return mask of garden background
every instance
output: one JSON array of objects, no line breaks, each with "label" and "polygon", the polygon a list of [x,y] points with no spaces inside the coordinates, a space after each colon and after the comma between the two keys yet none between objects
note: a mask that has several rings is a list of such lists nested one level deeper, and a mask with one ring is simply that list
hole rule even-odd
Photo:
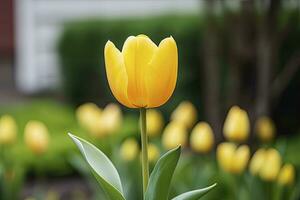
[{"label": "garden background", "polygon": [[[104,198],[102,192],[94,188],[94,182],[76,148],[66,133],[71,132],[89,140],[106,152],[116,165],[125,183],[130,199],[140,199],[141,186],[139,160],[138,156],[130,161],[124,161],[120,152],[125,140],[132,137],[139,141],[138,120],[138,110],[133,111],[119,105],[111,93],[106,78],[103,52],[106,41],[111,40],[120,50],[126,38],[131,35],[147,34],[157,45],[163,39],[171,35],[177,41],[179,58],[179,68],[177,85],[172,97],[166,104],[158,109],[163,117],[163,124],[159,135],[151,139],[161,154],[167,150],[161,141],[165,126],[170,122],[172,113],[182,101],[190,101],[196,109],[195,122],[206,121],[211,125],[215,139],[214,149],[208,155],[194,152],[188,141],[183,153],[178,170],[174,176],[171,196],[190,189],[207,186],[215,182],[219,184],[215,190],[206,199],[253,199],[254,195],[247,181],[251,176],[248,172],[233,177],[221,170],[216,161],[215,151],[217,144],[224,141],[223,126],[228,110],[236,104],[248,112],[251,126],[249,139],[243,143],[250,146],[252,155],[258,147],[276,147],[280,152],[284,163],[292,163],[296,169],[296,179],[294,187],[299,189],[291,194],[291,198],[298,199],[300,195],[298,175],[300,171],[300,120],[300,2],[296,0],[227,1],[207,0],[169,1],[80,1],[57,1],[53,2],[32,0],[3,0],[0,4],[0,40],[0,117],[10,115],[16,123],[16,140],[8,147],[0,144],[1,151],[6,153],[9,171],[0,169],[2,194],[13,195],[6,199],[83,199]],[[91,102],[103,109],[110,103],[115,103],[121,108],[118,127],[113,134],[101,136],[91,133],[81,124],[77,109],[80,105]],[[47,149],[41,153],[33,152],[24,138],[25,126],[31,120],[42,122],[47,128]],[[262,116],[267,116],[272,119],[276,128],[276,138],[268,144],[261,143],[256,137],[255,122]],[[261,199],[275,199],[276,194],[272,197],[263,197],[265,191],[255,191]],[[59,29],[54,34],[49,27],[58,25]],[[48,44],[52,51],[47,55]],[[30,24],[22,23],[26,18]],[[189,137],[192,128],[186,133]]]}]

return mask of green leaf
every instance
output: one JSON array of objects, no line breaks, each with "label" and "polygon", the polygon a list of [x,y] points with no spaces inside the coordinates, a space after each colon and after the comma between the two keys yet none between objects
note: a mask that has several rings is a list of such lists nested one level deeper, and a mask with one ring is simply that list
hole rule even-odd
[{"label": "green leaf", "polygon": [[187,192],[182,194],[178,196],[173,198],[172,200],[197,200],[199,199],[206,194],[217,185],[216,183],[208,187],[200,189]]},{"label": "green leaf", "polygon": [[153,170],[150,177],[148,186],[147,190],[145,194],[145,200],[167,200],[168,198],[169,189],[171,180],[180,156],[181,149],[182,148],[178,147],[172,150],[171,150],[161,157],[158,161]]},{"label": "green leaf", "polygon": [[111,200],[125,200],[123,193],[123,191],[121,181],[118,173],[115,167],[109,159],[103,152],[98,149],[93,145],[85,140],[73,135],[69,133],[69,135],[77,146],[88,163],[92,169],[93,173],[100,184],[108,196]]}]

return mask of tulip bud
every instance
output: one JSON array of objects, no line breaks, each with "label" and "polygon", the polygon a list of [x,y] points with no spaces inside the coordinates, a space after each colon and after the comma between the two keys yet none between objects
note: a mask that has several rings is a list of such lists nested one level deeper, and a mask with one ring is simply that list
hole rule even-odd
[{"label": "tulip bud", "polygon": [[266,154],[266,150],[261,148],[262,149],[257,150],[254,154],[250,162],[250,173],[253,175],[257,175],[262,167],[265,161]]},{"label": "tulip bud", "polygon": [[234,162],[233,159],[235,153],[236,147],[233,143],[225,142],[220,144],[219,144],[217,148],[217,159],[220,166],[224,171],[230,172],[231,170],[232,162]]},{"label": "tulip bud", "polygon": [[179,145],[184,146],[186,145],[187,141],[187,132],[186,128],[180,123],[178,123],[175,121],[170,123],[166,126],[166,127],[163,133],[162,139],[162,143],[165,148],[168,149],[172,149],[178,147]]},{"label": "tulip bud", "polygon": [[184,101],[179,104],[179,105],[173,112],[171,115],[171,120],[176,122],[181,123],[187,128],[192,128],[192,127],[195,123],[197,119],[197,111],[195,107],[191,102],[187,101]]},{"label": "tulip bud", "polygon": [[17,135],[17,126],[15,121],[12,117],[8,115],[5,115],[0,118],[0,145],[9,145],[14,143],[16,139]]},{"label": "tulip bud", "polygon": [[269,117],[263,116],[264,117],[260,117],[256,122],[255,127],[255,131],[259,139],[263,142],[267,142],[273,139],[275,134],[275,126],[273,122]]},{"label": "tulip bud", "polygon": [[101,122],[99,122],[103,128],[105,132],[105,133],[109,134],[117,132],[120,128],[122,123],[122,113],[120,107],[116,104],[110,103],[112,104],[108,104],[104,109],[102,113],[101,120]]},{"label": "tulip bud", "polygon": [[224,124],[223,131],[226,138],[227,139],[231,141],[238,142],[242,142],[244,141],[248,138],[250,126],[249,118],[248,117],[247,112],[241,109],[237,106],[233,106],[229,111],[226,119]]},{"label": "tulip bud", "polygon": [[156,162],[158,159],[160,155],[160,152],[156,145],[150,143],[149,145],[148,143],[148,156],[149,162]]},{"label": "tulip bud", "polygon": [[248,146],[247,145],[243,145],[239,147],[238,147],[235,153],[234,159],[232,165],[232,173],[236,174],[240,174],[241,173],[246,169],[249,159],[250,155],[250,151]]},{"label": "tulip bud", "polygon": [[214,137],[213,132],[209,124],[205,122],[199,122],[194,128],[191,134],[190,141],[191,146],[194,151],[201,153],[205,153],[209,152],[212,148],[214,144]]},{"label": "tulip bud", "polygon": [[37,121],[30,121],[26,124],[24,133],[25,141],[26,145],[28,146],[30,150],[36,154],[41,154],[45,152],[48,148],[49,139],[49,135],[47,127],[41,122]]},{"label": "tulip bud", "polygon": [[126,139],[121,145],[120,150],[120,155],[122,159],[126,161],[130,161],[134,160],[137,156],[139,152],[139,146],[136,140],[132,138],[128,138],[130,139]]},{"label": "tulip bud", "polygon": [[77,120],[78,120],[80,125],[88,131],[94,136],[100,137],[104,135],[103,127],[102,126],[100,123],[101,123],[101,119],[102,111],[96,104],[90,103],[86,103],[82,105],[76,110],[76,114]]},{"label": "tulip bud", "polygon": [[281,169],[278,176],[278,183],[281,185],[293,185],[293,184],[295,181],[295,169],[293,165],[291,164],[285,164]]},{"label": "tulip bud", "polygon": [[163,117],[161,113],[157,110],[153,109],[149,109],[148,111],[147,109],[147,133],[149,137],[153,137],[159,135],[161,133],[163,126],[164,122],[163,121]]},{"label": "tulip bud", "polygon": [[217,149],[217,157],[219,164],[223,170],[231,173],[238,174],[242,173],[245,169],[247,165],[249,160],[250,152],[249,148],[247,145],[243,145],[237,148],[233,143],[230,143],[226,142],[220,144]]},{"label": "tulip bud", "polygon": [[277,177],[281,167],[281,157],[279,153],[276,149],[275,149],[272,148],[267,150],[264,163],[261,168],[260,172],[260,176],[263,180],[268,181],[272,181],[276,180]]}]

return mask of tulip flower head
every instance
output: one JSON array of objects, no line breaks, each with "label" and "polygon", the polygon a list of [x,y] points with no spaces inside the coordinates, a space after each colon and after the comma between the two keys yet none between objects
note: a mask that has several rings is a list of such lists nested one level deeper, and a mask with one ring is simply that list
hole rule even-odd
[{"label": "tulip flower head", "polygon": [[242,145],[239,147],[232,143],[226,142],[220,144],[217,148],[217,156],[218,162],[221,168],[225,171],[235,174],[239,174],[243,172],[247,166],[249,160],[250,152],[249,147],[246,145]]},{"label": "tulip flower head", "polygon": [[148,144],[148,156],[149,162],[152,162],[153,163],[157,161],[160,155],[160,152],[157,146],[153,144],[149,143],[151,144]]},{"label": "tulip flower head", "polygon": [[237,106],[233,106],[229,111],[223,127],[224,136],[229,140],[235,142],[242,142],[246,140],[248,138],[250,129],[250,124],[247,112],[243,110]]},{"label": "tulip flower head", "polygon": [[225,142],[220,144],[219,144],[217,148],[217,159],[219,164],[224,171],[231,171],[231,167],[233,160],[234,155],[236,147],[235,144],[227,142]]},{"label": "tulip flower head", "polygon": [[26,124],[24,133],[25,141],[26,144],[31,151],[36,154],[43,154],[48,148],[49,139],[49,135],[47,127],[42,122],[36,121],[30,121]]},{"label": "tulip flower head", "polygon": [[139,152],[139,146],[136,140],[132,138],[128,138],[130,139],[126,139],[122,144],[120,148],[120,154],[121,158],[125,161],[130,161],[135,160]]},{"label": "tulip flower head", "polygon": [[158,136],[161,132],[163,128],[164,122],[162,114],[157,110],[153,109],[149,109],[148,111],[147,109],[147,132],[148,136],[153,137]]},{"label": "tulip flower head", "polygon": [[259,174],[262,179],[266,181],[275,181],[281,168],[281,162],[282,164],[280,153],[275,149],[271,148],[266,151],[266,153],[264,163],[261,168]]},{"label": "tulip flower head", "polygon": [[236,174],[239,174],[245,170],[247,166],[249,160],[250,154],[250,150],[248,146],[246,145],[240,145],[242,146],[238,147],[235,153],[235,156],[232,165],[232,172]]},{"label": "tulip flower head", "polygon": [[273,122],[269,117],[264,116],[257,119],[255,126],[255,131],[259,139],[263,142],[268,142],[274,138],[275,132],[275,126]]},{"label": "tulip flower head", "polygon": [[171,37],[166,38],[160,42],[158,47],[148,36],[142,35],[128,37],[123,46],[122,51],[119,51],[111,41],[106,42],[104,53],[106,70],[107,77],[111,91],[117,100],[122,104],[130,108],[151,108],[158,107],[166,103],[172,94],[175,88],[177,79],[178,57],[177,48],[175,40]]},{"label": "tulip flower head", "polygon": [[85,103],[77,108],[76,112],[76,116],[78,121],[81,126],[94,136],[99,137],[103,136],[104,134],[103,128],[102,127],[100,123],[101,122],[102,110],[96,104],[92,103]]},{"label": "tulip flower head", "polygon": [[295,181],[295,169],[293,165],[291,164],[285,164],[281,169],[278,176],[278,182],[279,184],[284,186],[289,185],[293,185],[293,184]]},{"label": "tulip flower head", "polygon": [[17,135],[17,126],[15,121],[14,118],[8,115],[3,115],[0,119],[0,145],[9,145],[14,143],[16,139]]},{"label": "tulip flower head", "polygon": [[162,143],[165,148],[169,150],[177,147],[181,145],[181,146],[185,146],[187,143],[187,136],[188,136],[186,128],[180,123],[178,123],[175,121],[171,122],[170,122],[166,127],[163,133],[162,139]]},{"label": "tulip flower head", "polygon": [[267,151],[265,149],[261,148],[262,149],[258,149],[254,154],[250,162],[250,173],[253,175],[258,175],[259,172],[263,165],[264,165],[266,154]]},{"label": "tulip flower head", "polygon": [[122,113],[120,107],[116,104],[110,103],[112,104],[108,104],[104,109],[101,116],[101,120],[99,123],[106,135],[107,134],[115,133],[120,129],[122,122]]},{"label": "tulip flower head", "polygon": [[192,131],[190,139],[190,143],[193,150],[200,153],[205,153],[209,152],[212,148],[214,144],[214,137],[213,132],[209,124],[205,122],[201,122],[197,124]]},{"label": "tulip flower head", "polygon": [[173,112],[171,115],[171,119],[172,121],[176,121],[179,123],[181,123],[189,129],[190,128],[196,123],[197,119],[197,111],[195,107],[191,102],[187,101],[182,101],[178,106]]}]

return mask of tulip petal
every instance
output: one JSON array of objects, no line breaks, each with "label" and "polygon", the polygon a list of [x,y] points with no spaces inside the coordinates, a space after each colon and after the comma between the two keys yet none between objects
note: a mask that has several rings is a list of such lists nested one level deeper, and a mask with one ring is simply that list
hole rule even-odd
[{"label": "tulip petal", "polygon": [[148,66],[157,48],[157,47],[146,35],[140,35],[135,37],[133,36],[128,37],[123,46],[122,52],[124,59],[127,74],[128,78],[128,82],[127,93],[129,101],[134,105],[138,107],[147,107],[147,93],[145,81],[147,75],[148,77],[147,70]]},{"label": "tulip petal", "polygon": [[136,107],[130,103],[127,96],[127,90],[128,80],[124,63],[123,57],[121,53],[115,46],[111,41],[108,41],[105,46],[105,50],[104,54],[105,58],[105,63],[107,76],[110,88],[113,94],[120,103],[128,107],[132,108]]},{"label": "tulip petal", "polygon": [[147,102],[148,107],[157,107],[165,103],[169,99],[172,94],[174,90],[176,85],[178,65],[178,59],[177,46],[175,41],[171,36],[161,41],[158,48],[153,57],[147,69],[146,83],[148,98],[148,104]]}]

